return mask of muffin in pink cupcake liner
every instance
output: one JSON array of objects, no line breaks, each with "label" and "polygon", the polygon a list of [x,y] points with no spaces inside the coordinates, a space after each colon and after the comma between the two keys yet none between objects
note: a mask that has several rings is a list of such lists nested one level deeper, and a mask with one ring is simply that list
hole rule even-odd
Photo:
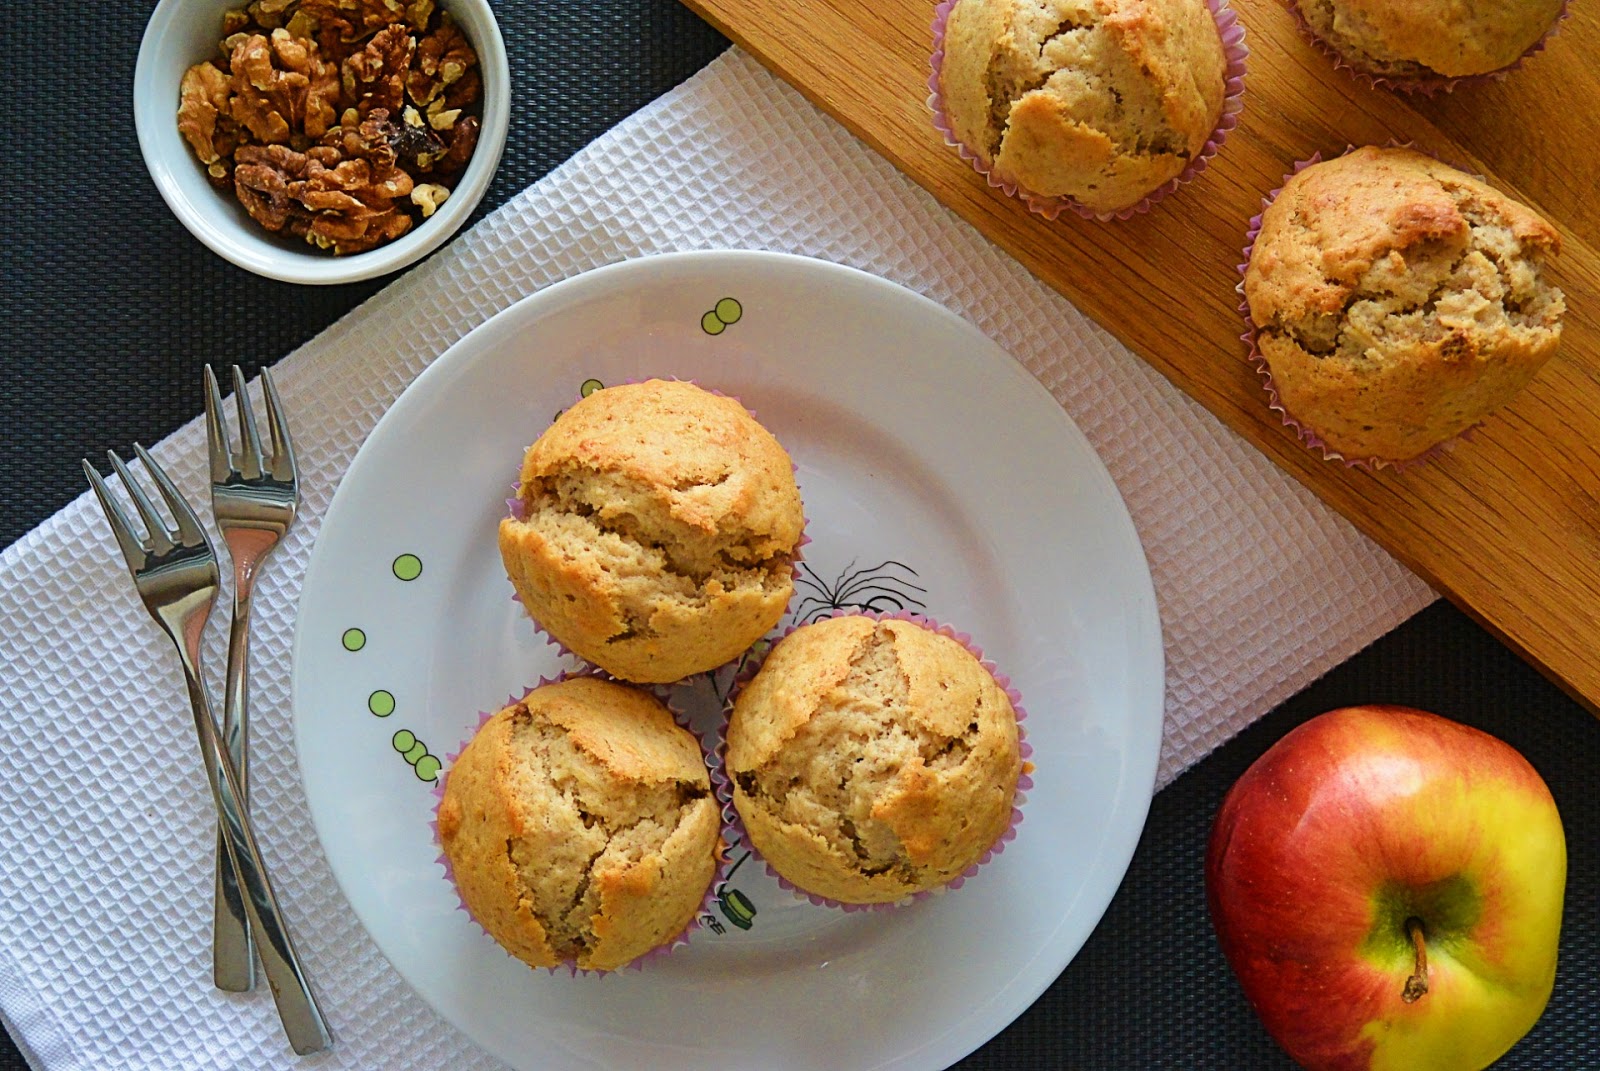
[{"label": "muffin in pink cupcake liner", "polygon": [[1564,0],[1562,10],[1546,32],[1509,65],[1483,74],[1456,76],[1442,76],[1410,79],[1371,73],[1353,65],[1329,42],[1320,37],[1304,16],[1296,0],[1282,0],[1293,18],[1300,33],[1316,50],[1328,58],[1335,68],[1346,72],[1357,81],[1373,89],[1390,90],[1427,96],[1452,92],[1458,87],[1489,83],[1503,79],[1544,48],[1570,14],[1570,0]]},{"label": "muffin in pink cupcake liner", "polygon": [[[1266,212],[1291,178],[1308,168],[1322,162],[1324,158],[1320,150],[1307,159],[1296,162],[1280,184],[1264,196],[1260,211],[1249,220],[1241,261],[1237,266],[1239,280],[1234,289],[1240,298],[1239,311],[1246,327],[1240,337],[1247,347],[1247,360],[1259,376],[1271,410],[1279,414],[1284,425],[1294,431],[1302,444],[1328,461],[1342,464],[1347,468],[1375,471],[1389,470],[1404,472],[1438,459],[1460,442],[1470,441],[1479,425],[1474,425],[1417,456],[1403,461],[1395,461],[1383,458],[1349,457],[1331,447],[1309,426],[1301,423],[1284,405],[1274,383],[1270,368],[1258,345],[1258,328],[1251,315],[1245,292],[1245,276]],[[1411,142],[1390,142],[1389,148],[1416,148]],[[1470,174],[1470,170],[1441,159],[1441,162]],[[1354,151],[1355,146],[1347,146],[1346,152]]]},{"label": "muffin in pink cupcake liner", "polygon": [[[547,644],[556,648],[558,655],[576,660],[583,666],[590,667],[610,678],[608,674],[579,655],[548,631],[536,617],[524,607],[525,615],[537,634],[543,637]],[[804,559],[804,548],[813,541],[807,531],[808,519],[803,512],[801,532],[791,559],[791,571],[794,578],[799,580]],[[713,676],[741,663],[749,655],[747,651],[728,662],[670,683],[675,685],[690,683],[700,678]],[[508,515],[519,520],[525,520],[525,505],[514,495],[517,485],[513,484],[513,497],[507,497]],[[510,600],[521,605],[520,597],[514,589],[510,593]],[[620,682],[642,687],[655,687],[628,681]]]},{"label": "muffin in pink cupcake liner", "polygon": [[[802,527],[791,560],[791,572],[794,579],[799,579],[804,558],[804,547],[812,541],[808,531],[808,518],[804,513],[804,497],[802,494]],[[573,658],[587,666],[591,664],[550,633],[530,611],[526,615],[537,633],[545,638],[547,644],[556,647],[560,655]],[[526,506],[518,495],[521,480],[514,480],[510,486],[510,494],[505,500],[509,517],[519,521],[526,520]],[[692,379],[680,380],[672,376],[673,381],[690,383],[716,396],[729,398],[744,406],[743,401],[736,395],[728,394],[713,387],[706,387]],[[742,659],[743,654],[727,663],[692,675],[674,683],[683,683],[717,673]],[[656,377],[624,379],[613,385],[635,385]],[[513,588],[510,597],[512,601],[521,604],[520,597]],[[791,459],[791,466],[798,480],[799,468]],[[755,411],[744,405],[754,418]]]},{"label": "muffin in pink cupcake liner", "polygon": [[[877,620],[906,621],[956,641],[971,653],[1007,696],[1017,721],[1020,770],[1008,825],[974,863],[940,887],[913,893],[897,901],[870,903],[847,903],[799,888],[772,867],[754,845],[740,820],[734,802],[732,782],[726,771],[727,722],[724,718],[709,754],[712,782],[721,802],[730,857],[741,846],[762,863],[767,873],[785,890],[816,905],[850,912],[890,910],[959,888],[1015,839],[1022,817],[1027,791],[1033,787],[1033,748],[1026,738],[1026,713],[1020,693],[968,635],[926,616],[906,611],[843,610],[825,617],[861,616]],[[790,634],[807,625],[798,623],[786,627],[760,658],[750,659],[741,669],[728,696],[724,709],[730,711],[740,691],[757,675],[767,653]]]},{"label": "muffin in pink cupcake liner", "polygon": [[[704,734],[693,729],[678,706],[670,699],[668,686],[646,686],[620,680],[596,667],[586,664],[581,668],[549,677],[541,676],[535,685],[525,688],[520,696],[512,693],[500,708],[479,712],[476,722],[454,751],[446,753],[444,766],[431,791],[434,797],[433,816],[428,822],[434,844],[441,849],[435,859],[456,897],[458,907],[480,931],[493,938],[472,913],[458,891],[452,865],[443,848],[438,826],[438,808],[443,799],[450,770],[477,732],[501,709],[521,701],[538,688],[575,678],[590,677],[648,691],[666,706],[677,724],[695,737],[705,761],[714,797],[721,800],[717,787],[717,770],[709,755],[708,743]],[[700,906],[683,929],[670,939],[630,961],[616,970],[639,970],[687,944],[715,904],[716,890],[728,873],[731,838],[724,813],[721,827],[716,868]],[[579,968],[573,961],[555,967],[529,968],[555,975],[564,973],[571,977],[612,975],[617,971]]]},{"label": "muffin in pink cupcake liner", "polygon": [[1245,294],[1245,277],[1265,213],[1291,178],[1307,168],[1321,162],[1323,158],[1320,151],[1309,158],[1296,163],[1280,185],[1269,192],[1263,199],[1261,210],[1249,220],[1241,262],[1237,267],[1240,278],[1235,288],[1240,297],[1239,310],[1245,322],[1245,329],[1240,338],[1248,346],[1247,359],[1260,378],[1271,410],[1279,414],[1284,425],[1293,430],[1303,444],[1329,461],[1342,462],[1349,468],[1383,468],[1393,463],[1371,459],[1348,459],[1328,446],[1314,431],[1299,422],[1285,407],[1275,386],[1270,369],[1258,345],[1258,329],[1253,320]]},{"label": "muffin in pink cupcake liner", "polygon": [[1244,83],[1248,53],[1244,27],[1226,0],[1205,0],[1221,35],[1226,60],[1224,101],[1220,121],[1208,140],[1180,174],[1129,207],[1113,212],[1098,212],[1066,196],[1048,197],[1033,193],[1000,173],[955,135],[945,109],[942,82],[945,31],[950,12],[959,0],[942,0],[935,9],[932,25],[933,49],[930,58],[927,105],[932,113],[933,125],[945,141],[986,180],[991,187],[1022,200],[1030,210],[1053,221],[1068,209],[1084,218],[1097,221],[1124,220],[1149,211],[1152,206],[1201,174],[1239,121],[1243,107]]}]

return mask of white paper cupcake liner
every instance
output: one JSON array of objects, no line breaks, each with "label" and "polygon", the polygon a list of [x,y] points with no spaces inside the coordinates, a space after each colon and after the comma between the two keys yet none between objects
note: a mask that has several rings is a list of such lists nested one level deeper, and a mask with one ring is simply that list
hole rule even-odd
[{"label": "white paper cupcake liner", "polygon": [[[1012,706],[1017,720],[1020,770],[1009,821],[1005,829],[974,863],[940,887],[916,892],[895,901],[872,903],[848,903],[801,889],[774,868],[757,849],[740,820],[734,803],[733,784],[726,771],[726,717],[722,722],[710,754],[712,783],[721,800],[730,856],[741,846],[752,854],[781,887],[815,905],[850,912],[890,910],[957,889],[995,857],[1015,838],[1022,819],[1027,790],[1033,788],[1033,748],[1026,738],[1025,721],[1027,715],[1019,691],[973,641],[969,635],[926,616],[905,611],[891,613],[866,610],[851,610],[834,613],[828,617],[862,616],[878,620],[907,621],[954,640],[969,650],[1005,693]],[[738,693],[757,675],[764,658],[750,660],[741,670],[724,706],[730,712]],[[794,632],[807,625],[796,624],[785,628],[772,647]]]},{"label": "white paper cupcake liner", "polygon": [[1244,104],[1244,82],[1248,54],[1244,26],[1226,0],[1205,0],[1221,35],[1226,58],[1224,107],[1216,129],[1182,172],[1131,206],[1112,212],[1096,211],[1067,196],[1048,197],[1036,194],[995,171],[977,150],[965,144],[955,135],[944,106],[942,74],[944,36],[949,13],[959,0],[942,0],[935,9],[932,25],[933,37],[927,103],[933,118],[933,124],[945,141],[993,187],[1022,200],[1032,211],[1052,221],[1069,210],[1084,218],[1104,222],[1127,219],[1149,211],[1152,206],[1201,174],[1239,121]]},{"label": "white paper cupcake liner", "polygon": [[[1294,431],[1302,444],[1328,461],[1342,464],[1346,467],[1371,471],[1391,470],[1403,472],[1437,459],[1449,451],[1456,443],[1470,440],[1479,425],[1474,425],[1417,456],[1403,461],[1369,457],[1349,457],[1330,446],[1310,427],[1295,417],[1284,404],[1274,382],[1269,365],[1259,346],[1259,330],[1252,317],[1245,291],[1245,276],[1266,212],[1291,178],[1325,159],[1318,151],[1309,158],[1296,162],[1280,184],[1263,197],[1261,210],[1249,220],[1241,261],[1237,266],[1239,280],[1235,287],[1240,299],[1239,310],[1246,326],[1240,337],[1247,347],[1247,359],[1259,376],[1271,410],[1279,414],[1284,425]],[[1409,143],[1394,142],[1389,148],[1416,148]],[[1467,171],[1447,161],[1440,161],[1459,170]],[[1354,151],[1355,146],[1347,146],[1346,152]]]},{"label": "white paper cupcake liner", "polygon": [[[718,770],[710,758],[707,739],[690,726],[682,709],[671,700],[667,686],[644,686],[621,680],[587,663],[583,668],[548,677],[541,676],[536,684],[525,689],[520,696],[512,694],[500,708],[479,712],[475,725],[454,751],[447,753],[444,768],[431,790],[434,797],[434,815],[429,822],[433,843],[441,849],[435,860],[456,897],[458,906],[481,932],[494,939],[477,919],[460,895],[450,860],[444,851],[438,829],[437,810],[443,799],[450,771],[462,752],[487,722],[502,709],[519,702],[540,687],[580,677],[590,677],[648,691],[672,713],[675,723],[693,735],[700,746],[702,758],[706,763],[713,797],[720,806],[721,798],[717,785]],[[640,970],[688,943],[715,905],[716,891],[728,872],[730,836],[724,812],[720,826],[717,865],[701,904],[688,923],[679,933],[615,970],[580,968],[573,962],[565,962],[555,967],[528,967],[554,975],[610,976],[620,970]]]},{"label": "white paper cupcake liner", "polygon": [[1504,67],[1482,74],[1458,76],[1440,76],[1410,79],[1372,73],[1354,65],[1331,43],[1319,36],[1303,15],[1296,0],[1283,0],[1303,37],[1319,52],[1331,60],[1335,68],[1346,72],[1354,79],[1370,88],[1429,96],[1452,92],[1457,88],[1502,80],[1533,56],[1543,50],[1570,14],[1570,0],[1565,0],[1561,11],[1548,30],[1513,62]]}]

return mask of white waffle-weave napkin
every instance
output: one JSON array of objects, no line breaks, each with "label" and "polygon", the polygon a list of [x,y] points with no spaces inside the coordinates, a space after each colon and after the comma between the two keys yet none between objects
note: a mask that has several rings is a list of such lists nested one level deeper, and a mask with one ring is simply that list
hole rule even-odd
[{"label": "white waffle-weave napkin", "polygon": [[[373,946],[341,897],[315,840],[291,755],[288,667],[295,604],[310,548],[336,482],[382,411],[437,354],[498,310],[546,284],[619,259],[672,250],[745,246],[814,255],[876,273],[925,294],[975,323],[1033,372],[1065,407],[1099,451],[1127,500],[1154,572],[1166,639],[1169,679],[1162,784],[1263,713],[1428,603],[1430,589],[995,247],[743,53],[733,51],[602,138],[444,250],[282,362],[275,375],[293,420],[305,491],[300,520],[258,584],[252,693],[255,817],[283,902],[339,1043],[331,1052],[300,1062],[288,1052],[267,994],[223,995],[208,981],[213,818],[171,647],[146,617],[95,504],[87,494],[0,555],[0,704],[6,732],[0,826],[0,1006],[7,1027],[40,1070],[309,1067],[413,1070],[495,1064],[411,993]],[[203,430],[197,418],[154,451],[195,502],[207,501]]]}]

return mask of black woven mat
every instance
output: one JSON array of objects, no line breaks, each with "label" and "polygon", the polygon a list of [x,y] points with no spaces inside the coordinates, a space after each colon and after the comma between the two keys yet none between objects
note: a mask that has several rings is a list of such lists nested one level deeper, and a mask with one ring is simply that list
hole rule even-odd
[{"label": "black woven mat", "polygon": [[[207,360],[255,367],[275,361],[383,285],[383,280],[332,288],[300,288],[266,281],[228,264],[195,242],[167,211],[143,168],[133,131],[129,90],[138,42],[154,0],[109,0],[97,5],[27,5],[0,39],[14,105],[0,154],[10,186],[5,196],[0,386],[0,547],[12,542],[82,491],[78,458],[161,438],[198,411],[198,370]],[[1599,1065],[1600,937],[1600,797],[1588,790],[1600,762],[1600,727],[1456,611],[1442,605],[1426,612],[1257,725],[1157,796],[1133,866],[1104,921],[1066,973],[1018,1022],[960,1066],[975,1069],[1290,1068],[1251,1016],[1211,937],[1201,886],[1201,859],[1209,822],[1223,791],[1250,761],[1291,726],[1332,705],[1377,700],[1412,703],[1485,727],[1520,748],[1549,779],[1567,822],[1571,867],[1562,964],[1552,1005],[1532,1034],[1499,1066],[1509,1069],[1577,1069]],[[476,219],[540,177],[614,123],[704,65],[727,44],[673,0],[495,0],[510,53],[516,98],[506,156]],[[0,1071],[20,1071],[27,1065],[0,1034]]]}]

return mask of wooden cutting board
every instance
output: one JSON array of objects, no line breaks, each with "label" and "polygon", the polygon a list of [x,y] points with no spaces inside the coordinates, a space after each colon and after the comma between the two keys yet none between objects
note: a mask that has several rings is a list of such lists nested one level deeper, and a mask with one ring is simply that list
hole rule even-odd
[{"label": "wooden cutting board", "polygon": [[[1011,254],[1594,711],[1600,712],[1600,63],[1600,2],[1578,3],[1548,48],[1503,82],[1467,87],[1432,101],[1367,89],[1306,44],[1279,0],[1234,0],[1250,47],[1244,117],[1206,173],[1142,217],[1103,225],[1067,213],[1050,223],[989,186],[933,131],[926,103],[933,0],[685,0],[691,7]],[[1551,274],[1570,304],[1562,348],[1519,399],[1441,459],[1402,473],[1354,471],[1312,455],[1266,406],[1258,378],[1246,363],[1234,285],[1247,222],[1296,159],[1399,139],[1475,170],[1549,217],[1563,231],[1564,249]]]}]

